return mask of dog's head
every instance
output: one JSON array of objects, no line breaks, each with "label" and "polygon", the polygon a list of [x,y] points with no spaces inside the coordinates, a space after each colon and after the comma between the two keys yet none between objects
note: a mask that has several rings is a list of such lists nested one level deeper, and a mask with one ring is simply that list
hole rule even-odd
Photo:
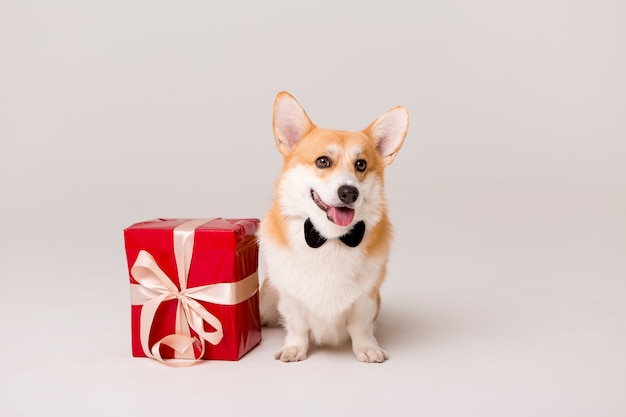
[{"label": "dog's head", "polygon": [[383,189],[383,172],[385,167],[392,163],[403,143],[408,129],[408,112],[405,107],[398,106],[388,111],[361,132],[351,132],[325,129],[315,126],[294,97],[285,92],[280,92],[275,99],[273,126],[277,148],[284,157],[283,172],[277,186],[277,194],[283,214],[292,217],[309,218],[322,235],[329,238],[341,236],[353,225],[362,220],[371,227],[380,220],[385,204]]}]

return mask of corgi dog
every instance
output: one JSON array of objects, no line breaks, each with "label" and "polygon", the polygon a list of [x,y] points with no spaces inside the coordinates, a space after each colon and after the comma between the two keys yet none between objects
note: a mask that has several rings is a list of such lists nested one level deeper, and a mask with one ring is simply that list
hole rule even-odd
[{"label": "corgi dog", "polygon": [[318,128],[293,96],[281,91],[274,102],[273,128],[277,150],[285,157],[283,167],[275,187],[274,203],[262,221],[258,234],[260,249],[266,272],[261,288],[260,303],[262,323],[269,326],[282,325],[286,331],[284,344],[274,357],[287,363],[307,359],[310,342],[320,345],[338,345],[350,339],[357,360],[363,362],[384,362],[389,356],[379,345],[374,334],[374,323],[380,307],[380,288],[385,278],[392,233],[384,193],[384,169],[393,162],[406,137],[409,121],[408,110],[401,106],[389,110],[360,133]]}]

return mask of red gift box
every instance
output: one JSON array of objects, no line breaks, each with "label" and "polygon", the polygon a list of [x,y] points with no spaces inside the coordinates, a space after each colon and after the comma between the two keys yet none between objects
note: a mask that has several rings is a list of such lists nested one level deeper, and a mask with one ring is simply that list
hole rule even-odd
[{"label": "red gift box", "polygon": [[[261,330],[258,297],[258,246],[255,234],[260,223],[258,219],[158,219],[137,223],[123,230],[131,288],[131,327],[133,356],[154,358],[173,366],[186,366],[202,359],[237,360],[261,342]],[[176,359],[192,359],[182,361]]]}]

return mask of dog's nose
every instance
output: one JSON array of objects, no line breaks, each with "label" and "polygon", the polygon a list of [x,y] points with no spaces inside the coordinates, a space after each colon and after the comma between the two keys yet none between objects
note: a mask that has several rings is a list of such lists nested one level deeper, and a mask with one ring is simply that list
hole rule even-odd
[{"label": "dog's nose", "polygon": [[352,204],[358,199],[359,193],[358,189],[355,186],[344,185],[338,188],[338,195],[341,201],[346,204]]}]

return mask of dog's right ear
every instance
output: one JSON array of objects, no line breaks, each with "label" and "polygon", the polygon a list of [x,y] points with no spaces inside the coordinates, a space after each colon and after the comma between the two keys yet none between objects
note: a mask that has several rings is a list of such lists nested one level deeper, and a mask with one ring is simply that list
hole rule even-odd
[{"label": "dog's right ear", "polygon": [[300,104],[296,100],[293,96],[286,92],[280,92],[276,97],[274,105],[273,128],[275,137],[276,145],[279,151],[283,156],[287,156],[298,142],[315,127]]}]

